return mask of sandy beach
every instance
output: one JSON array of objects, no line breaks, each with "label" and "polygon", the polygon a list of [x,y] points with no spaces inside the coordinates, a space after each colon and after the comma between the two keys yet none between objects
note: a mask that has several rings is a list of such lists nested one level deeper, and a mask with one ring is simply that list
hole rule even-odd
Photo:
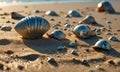
[{"label": "sandy beach", "polygon": [[[93,2],[88,3],[87,2],[83,3],[63,3],[43,4],[34,4],[18,5],[6,6],[0,7],[0,27],[5,26],[9,26],[13,28],[9,31],[6,31],[0,30],[0,72],[120,72],[120,23],[120,6],[119,2],[111,2],[112,5],[116,12],[116,13],[112,14],[106,13],[105,12],[101,13],[95,11],[98,3],[96,2],[91,3]],[[36,16],[40,16],[46,19],[50,24],[50,28],[43,36],[43,38],[33,40],[23,39],[21,37],[14,29],[14,26],[20,21],[16,19],[12,19],[10,13],[13,11],[25,16],[30,16],[34,15]],[[73,34],[72,29],[79,24],[79,20],[80,21],[87,15],[91,15],[95,17],[95,19],[98,24],[95,25],[87,24],[92,30],[97,29],[103,28],[103,26],[106,30],[104,31],[99,35],[92,37],[88,39],[81,39],[77,37]],[[99,51],[94,50],[92,47],[96,42],[101,39],[104,39],[109,41],[110,43],[112,48],[110,51],[103,50]],[[66,39],[62,40],[58,40],[51,38],[50,38],[46,35],[50,33],[55,29],[59,29],[63,30],[66,35]],[[76,10],[80,13],[81,17],[77,18],[76,17],[66,18],[65,16],[68,12],[70,10]],[[51,10],[52,10],[56,12],[59,16],[49,16],[45,15],[45,12]],[[115,35],[119,40],[119,41],[110,41],[108,39],[109,37]],[[63,26],[67,23],[72,25],[72,26],[70,30],[65,30]],[[48,57],[51,57],[55,59],[55,62],[52,63],[48,62]],[[77,46],[73,47],[70,47],[69,44],[71,42],[75,42]],[[72,53],[70,52],[74,49],[78,50],[77,51],[77,55],[70,54]],[[57,49],[60,45],[65,47],[65,49],[58,51]],[[111,29],[106,22],[106,21],[110,21],[111,23]],[[59,24],[61,26],[54,27],[55,24]],[[34,11],[38,10],[41,12],[36,12]]]}]

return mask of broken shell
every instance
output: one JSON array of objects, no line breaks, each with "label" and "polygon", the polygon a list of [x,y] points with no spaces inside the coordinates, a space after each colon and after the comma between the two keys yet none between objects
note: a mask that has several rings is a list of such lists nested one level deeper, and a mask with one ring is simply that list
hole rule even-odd
[{"label": "broken shell", "polygon": [[102,39],[98,41],[97,41],[93,47],[94,49],[98,48],[107,49],[105,50],[110,50],[111,48],[111,46],[109,42],[103,39]]},{"label": "broken shell", "polygon": [[81,24],[82,25],[78,25],[73,29],[73,33],[78,37],[83,38],[88,38],[92,36],[96,35],[94,31],[90,30],[90,29],[87,25]]},{"label": "broken shell", "polygon": [[82,24],[95,24],[96,22],[94,17],[90,15],[88,15],[83,19],[81,19],[83,20],[78,23]]},{"label": "broken shell", "polygon": [[106,1],[101,1],[103,2],[98,3],[96,11],[101,12],[103,12],[114,13],[115,11],[110,2]]},{"label": "broken shell", "polygon": [[65,34],[62,30],[54,30],[49,36],[48,34],[49,37],[54,38],[59,40],[64,39],[65,39],[66,35]]},{"label": "broken shell", "polygon": [[22,15],[16,12],[11,12],[11,18],[14,19],[21,19],[25,17],[25,16]]},{"label": "broken shell", "polygon": [[53,16],[58,16],[58,14],[54,11],[48,11],[44,14],[46,15]]},{"label": "broken shell", "polygon": [[116,41],[118,41],[117,37],[113,36],[111,36],[107,39],[109,40]]},{"label": "broken shell", "polygon": [[41,37],[47,32],[50,28],[49,22],[45,19],[41,17],[37,16],[29,16],[25,18],[24,18],[18,22],[14,28],[16,31],[18,33],[23,36],[23,38],[33,39]]},{"label": "broken shell", "polygon": [[0,29],[3,31],[11,31],[12,27],[8,26],[2,26]]},{"label": "broken shell", "polygon": [[67,15],[69,16],[76,17],[81,17],[81,15],[79,14],[80,13],[75,10],[70,10]]}]

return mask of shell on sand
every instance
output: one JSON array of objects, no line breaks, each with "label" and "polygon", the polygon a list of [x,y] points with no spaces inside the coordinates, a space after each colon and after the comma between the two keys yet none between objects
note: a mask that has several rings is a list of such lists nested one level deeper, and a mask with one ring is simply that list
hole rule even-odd
[{"label": "shell on sand", "polygon": [[90,29],[87,25],[81,24],[82,25],[78,25],[73,29],[73,33],[78,37],[83,38],[88,38],[92,36],[96,35],[94,31],[90,30]]},{"label": "shell on sand", "polygon": [[11,18],[14,19],[21,19],[25,17],[25,16],[22,15],[16,12],[11,12]]},{"label": "shell on sand", "polygon": [[117,37],[113,36],[111,36],[107,39],[109,40],[116,41],[118,41]]},{"label": "shell on sand", "polygon": [[93,47],[94,49],[97,48],[101,48],[106,50],[110,50],[111,48],[111,46],[109,42],[103,39],[102,39],[98,41],[97,41]]},{"label": "shell on sand", "polygon": [[58,14],[54,11],[48,11],[44,14],[46,15],[53,16],[58,16]]},{"label": "shell on sand", "polygon": [[79,23],[82,24],[95,24],[96,22],[94,17],[90,15],[87,15],[86,17],[82,19]]},{"label": "shell on sand", "polygon": [[22,19],[16,24],[14,28],[16,31],[18,33],[24,37],[22,38],[33,39],[38,38],[43,36],[50,28],[50,26],[49,22],[45,19],[41,17],[37,16],[30,16],[26,17]]},{"label": "shell on sand", "polygon": [[68,16],[77,17],[81,17],[81,16],[78,11],[74,10],[70,10],[67,15]]},{"label": "shell on sand", "polygon": [[114,13],[115,11],[110,2],[106,1],[101,1],[103,2],[98,3],[96,10],[98,12],[103,12]]},{"label": "shell on sand", "polygon": [[59,30],[54,30],[49,36],[48,34],[49,37],[54,38],[60,40],[65,39],[66,36],[64,32],[63,31],[58,29]]}]

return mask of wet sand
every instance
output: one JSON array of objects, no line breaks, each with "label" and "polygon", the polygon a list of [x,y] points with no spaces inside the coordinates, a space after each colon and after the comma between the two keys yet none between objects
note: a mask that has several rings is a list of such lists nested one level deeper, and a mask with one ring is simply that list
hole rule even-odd
[{"label": "wet sand", "polygon": [[[113,48],[109,51],[103,50],[97,51],[92,48],[92,47],[99,39],[103,39],[108,40],[109,37],[113,35],[117,37],[120,40],[120,7],[119,2],[112,2],[113,8],[115,9],[116,13],[112,14],[104,13],[99,13],[95,11],[96,7],[97,7],[97,3],[67,3],[41,4],[20,5],[14,6],[10,6],[0,7],[0,26],[9,26],[13,28],[9,31],[4,31],[0,30],[0,71],[19,72],[70,72],[120,72],[120,41],[114,41],[109,41],[112,47]],[[22,39],[20,35],[14,30],[14,27],[18,22],[20,20],[12,19],[10,14],[13,10],[14,11],[21,14],[22,15],[27,16],[34,15],[44,17],[49,22],[51,27],[49,31],[40,39],[32,40]],[[92,25],[87,24],[92,30],[97,29],[104,27],[106,28],[106,31],[102,31],[102,34],[92,37],[88,39],[81,39],[77,37],[72,33],[72,29],[79,24],[77,23],[82,20],[86,15],[91,15],[95,17],[95,19],[98,24]],[[51,33],[54,29],[59,29],[63,30],[66,35],[66,39],[64,40],[57,40],[52,38],[48,38],[47,33]],[[77,10],[80,14],[83,17],[76,18],[74,17],[70,18],[66,18],[65,16],[68,12],[70,10]],[[46,17],[45,12],[49,10],[57,11],[55,12],[60,16],[47,16]],[[72,25],[72,27],[69,32],[69,30],[64,30],[64,26],[67,22],[68,23]],[[50,63],[47,60],[48,57],[54,57],[56,62]],[[66,47],[66,49],[58,51],[57,47],[61,45]],[[76,42],[76,47],[70,47],[69,44],[71,42]],[[77,51],[77,55],[70,54],[72,53],[70,52],[74,49],[78,50]],[[105,22],[109,20],[111,23],[111,28],[109,28],[108,24]],[[35,9],[40,11],[40,13],[35,13]],[[54,27],[52,27],[56,24],[60,24],[60,26]]]}]

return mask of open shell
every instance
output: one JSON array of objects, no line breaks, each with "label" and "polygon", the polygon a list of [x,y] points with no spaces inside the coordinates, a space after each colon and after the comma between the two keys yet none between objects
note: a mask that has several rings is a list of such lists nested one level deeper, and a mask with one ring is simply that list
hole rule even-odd
[{"label": "open shell", "polygon": [[58,16],[58,14],[54,11],[48,11],[44,14],[46,15],[53,16]]},{"label": "open shell", "polygon": [[58,29],[59,30],[54,30],[49,36],[48,34],[49,37],[54,38],[60,40],[65,39],[66,36],[64,32],[63,31]]},{"label": "open shell", "polygon": [[111,46],[109,42],[103,39],[102,39],[98,41],[97,41],[93,47],[94,49],[97,48],[101,48],[106,50],[110,50],[111,48]]},{"label": "open shell", "polygon": [[86,17],[82,19],[79,23],[82,24],[95,24],[96,22],[94,17],[90,15],[87,15]]},{"label": "open shell", "polygon": [[110,2],[106,1],[101,1],[103,2],[98,3],[96,11],[101,12],[103,12],[114,13],[115,11]]},{"label": "open shell", "polygon": [[50,28],[49,22],[45,19],[41,17],[37,16],[29,16],[27,17],[22,19],[16,24],[14,28],[16,31],[18,33],[24,37],[22,38],[24,38],[32,39],[42,37]]},{"label": "open shell", "polygon": [[73,29],[73,33],[78,37],[83,38],[88,38],[95,35],[95,32],[91,30],[90,29],[87,25],[81,24],[82,25],[78,25]]},{"label": "open shell", "polygon": [[70,10],[67,15],[67,16],[76,17],[81,17],[81,16],[78,11],[74,10]]}]

